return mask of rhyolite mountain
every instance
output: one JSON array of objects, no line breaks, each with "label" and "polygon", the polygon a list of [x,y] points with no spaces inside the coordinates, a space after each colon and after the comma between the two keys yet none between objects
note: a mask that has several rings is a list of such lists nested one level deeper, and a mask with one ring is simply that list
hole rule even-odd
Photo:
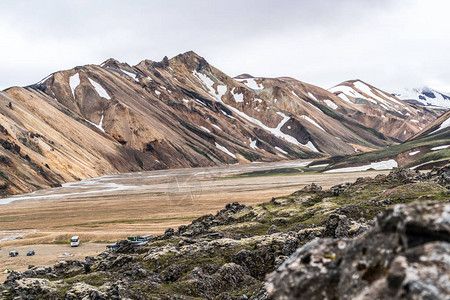
[{"label": "rhyolite mountain", "polygon": [[428,87],[423,87],[421,88],[417,88],[405,89],[401,91],[394,92],[393,95],[406,102],[424,106],[431,108],[440,109],[446,110],[450,108],[450,94],[441,92]]},{"label": "rhyolite mountain", "polygon": [[[337,158],[329,159],[333,162],[328,166],[325,172],[343,171],[343,167],[347,170],[358,168],[368,169],[375,168],[377,164],[386,165],[386,161],[392,167],[405,167],[420,170],[429,170],[436,167],[444,166],[450,162],[450,111],[447,111],[421,131],[403,143],[375,151]],[[315,164],[324,163],[316,160]]]},{"label": "rhyolite mountain", "polygon": [[256,78],[246,74],[233,78],[212,66],[203,58],[190,51],[170,59],[166,58],[159,62],[145,60],[133,66],[110,59],[99,65],[87,65],[53,73],[38,83],[25,87],[13,87],[0,92],[0,160],[1,190],[3,194],[21,193],[84,178],[123,172],[169,168],[211,166],[215,165],[342,155],[382,148],[410,138],[437,118],[438,112],[404,102],[360,80],[345,82],[329,91],[291,78]]}]

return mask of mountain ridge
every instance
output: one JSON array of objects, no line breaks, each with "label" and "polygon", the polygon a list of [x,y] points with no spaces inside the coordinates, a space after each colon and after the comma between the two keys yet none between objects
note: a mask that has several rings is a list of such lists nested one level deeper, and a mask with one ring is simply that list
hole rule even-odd
[{"label": "mountain ridge", "polygon": [[392,94],[409,103],[413,103],[427,107],[439,109],[446,110],[450,108],[450,94],[448,93],[441,92],[426,86],[418,88],[406,89],[399,91],[395,92]]},{"label": "mountain ridge", "polygon": [[[407,104],[377,89],[379,99],[372,99],[372,92],[346,100],[322,88],[287,77],[271,78],[260,77],[232,78],[213,66],[192,50],[169,59],[165,57],[159,62],[146,59],[133,66],[111,58],[99,65],[86,65],[55,72],[35,84],[24,87],[13,87],[1,92],[0,123],[6,131],[0,136],[6,146],[0,152],[8,162],[0,165],[6,187],[3,194],[24,192],[57,185],[64,182],[115,173],[166,168],[211,166],[215,165],[342,155],[381,148],[411,137],[436,118],[437,112]],[[369,89],[375,88],[359,81]],[[11,151],[17,146],[19,151]]]}]

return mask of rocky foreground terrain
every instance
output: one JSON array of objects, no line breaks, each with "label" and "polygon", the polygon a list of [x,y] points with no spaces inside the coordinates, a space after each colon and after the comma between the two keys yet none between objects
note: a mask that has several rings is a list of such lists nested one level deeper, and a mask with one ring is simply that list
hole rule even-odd
[{"label": "rocky foreground terrain", "polygon": [[450,165],[424,173],[395,168],[389,175],[379,175],[375,178],[359,178],[355,183],[344,183],[325,190],[314,184],[287,196],[275,198],[269,202],[249,207],[237,203],[229,204],[221,211],[198,218],[189,225],[167,230],[164,235],[156,237],[146,246],[135,247],[128,241],[119,241],[116,251],[104,252],[96,257],[88,257],[83,261],[63,261],[52,267],[34,267],[23,273],[13,272],[0,288],[0,298],[5,299],[393,299],[447,299],[450,292],[450,202]]}]

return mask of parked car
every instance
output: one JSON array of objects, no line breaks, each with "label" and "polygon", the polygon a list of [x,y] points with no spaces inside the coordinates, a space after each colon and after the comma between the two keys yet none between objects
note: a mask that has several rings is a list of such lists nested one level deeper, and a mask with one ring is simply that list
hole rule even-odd
[{"label": "parked car", "polygon": [[74,236],[70,239],[70,243],[71,247],[78,247],[80,244],[79,238],[78,236]]},{"label": "parked car", "polygon": [[27,256],[31,256],[35,255],[35,251],[34,250],[30,250],[27,252]]},{"label": "parked car", "polygon": [[116,243],[110,244],[106,246],[106,248],[108,251],[112,251],[116,249],[117,247],[117,241]]},{"label": "parked car", "polygon": [[19,255],[19,252],[18,252],[14,250],[13,250],[9,252],[10,257],[15,257]]},{"label": "parked car", "polygon": [[150,233],[149,235],[139,236],[140,235],[129,236],[127,239],[132,242],[137,243],[148,241],[150,241],[152,239],[152,235]]}]

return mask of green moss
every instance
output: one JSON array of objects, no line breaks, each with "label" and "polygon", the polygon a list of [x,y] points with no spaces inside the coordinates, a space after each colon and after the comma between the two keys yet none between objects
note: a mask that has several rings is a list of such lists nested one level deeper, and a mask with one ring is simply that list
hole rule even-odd
[{"label": "green moss", "polygon": [[277,169],[274,169],[258,171],[248,172],[236,175],[230,176],[227,177],[229,178],[233,178],[252,177],[269,176],[284,175],[288,175],[292,174],[293,175],[297,175],[303,173],[303,170],[302,170],[298,168],[281,168]]},{"label": "green moss", "polygon": [[231,233],[237,234],[241,234],[245,236],[257,236],[266,234],[267,230],[270,226],[268,224],[264,224],[257,222],[247,222],[243,223],[239,223],[236,225],[227,225],[214,227],[214,230],[230,232]]},{"label": "green moss", "polygon": [[99,287],[103,285],[105,283],[109,281],[105,273],[95,272],[97,273],[85,274],[76,276],[65,280],[66,282],[71,283],[72,283],[78,280],[92,286]]},{"label": "green moss", "polygon": [[57,288],[57,293],[56,298],[63,299],[65,298],[65,294],[71,289],[71,286],[67,284],[63,284],[65,285],[58,285]]},{"label": "green moss", "polygon": [[144,166],[142,161],[138,156],[136,153],[134,156],[136,162],[141,169],[143,169]]},{"label": "green moss", "polygon": [[[398,145],[394,145],[380,150],[369,152],[348,156],[347,155],[326,169],[346,167],[348,165],[365,164],[376,161],[393,158],[402,153],[423,147],[427,149],[438,146],[447,145],[450,143],[450,139],[447,132],[443,132],[439,134],[425,135]],[[431,152],[425,155],[430,155],[424,158],[420,158],[418,162],[422,162],[444,157],[450,158],[450,148],[443,151],[437,151],[443,153],[435,153]]]}]

